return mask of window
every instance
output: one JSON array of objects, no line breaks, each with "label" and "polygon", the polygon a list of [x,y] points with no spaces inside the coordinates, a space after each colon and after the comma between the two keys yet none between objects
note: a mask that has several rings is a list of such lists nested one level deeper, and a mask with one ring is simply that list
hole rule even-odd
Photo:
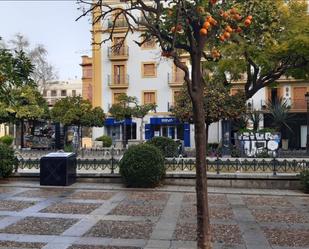
[{"label": "window", "polygon": [[47,95],[47,90],[43,90],[43,96],[46,97]]},{"label": "window", "polygon": [[112,103],[115,104],[119,103],[119,99],[118,101],[119,96],[120,96],[124,94],[126,93],[124,92],[114,92],[113,95]]},{"label": "window", "polygon": [[[129,54],[127,54],[127,50],[126,48],[124,39],[126,39],[123,37],[113,37],[113,47],[111,48],[111,52],[113,56],[124,56]],[[121,46],[121,47],[118,46],[122,45]]]},{"label": "window", "polygon": [[127,83],[125,81],[125,65],[114,65],[113,68],[113,73],[114,71],[113,78],[113,82],[111,83],[116,84],[123,84]]},{"label": "window", "polygon": [[57,95],[57,90],[51,90],[51,95],[52,97],[56,97]]},{"label": "window", "polygon": [[144,104],[156,104],[156,92],[154,91],[146,91],[148,92],[144,92],[143,95],[143,100]]},{"label": "window", "polygon": [[76,95],[76,90],[72,90],[72,96],[75,97]]},{"label": "window", "polygon": [[174,99],[173,103],[174,105],[177,97],[178,96],[179,96],[181,92],[180,90],[177,90],[173,91],[173,101]]},{"label": "window", "polygon": [[[174,65],[174,70],[173,74],[174,78],[174,82],[179,83],[180,83],[184,82],[184,78],[185,74],[184,71]],[[185,64],[185,62],[182,62],[182,64]]]},{"label": "window", "polygon": [[142,73],[143,77],[156,77],[156,64],[151,62],[149,63],[143,63],[142,66]]},{"label": "window", "polygon": [[61,96],[67,96],[67,91],[65,90],[61,90]]}]

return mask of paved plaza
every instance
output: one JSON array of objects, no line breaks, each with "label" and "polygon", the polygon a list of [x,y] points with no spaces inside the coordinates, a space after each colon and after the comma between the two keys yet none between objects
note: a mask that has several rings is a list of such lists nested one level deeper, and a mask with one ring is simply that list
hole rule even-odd
[{"label": "paved plaza", "polygon": [[[38,182],[30,182],[12,181],[0,183],[0,248],[83,249],[131,249],[150,248],[165,249],[171,248],[192,249],[196,248],[196,201],[193,187],[167,186],[142,191],[124,188],[120,185],[114,184],[77,183],[69,187],[40,187]],[[209,189],[210,212],[214,244],[214,249],[309,249],[309,196],[297,191],[283,190],[258,190],[213,188]]]}]

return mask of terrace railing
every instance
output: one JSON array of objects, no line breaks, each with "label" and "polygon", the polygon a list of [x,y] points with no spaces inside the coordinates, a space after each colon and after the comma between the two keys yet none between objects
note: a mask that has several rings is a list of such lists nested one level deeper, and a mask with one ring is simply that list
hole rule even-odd
[{"label": "terrace railing", "polygon": [[[254,160],[246,159],[218,159],[214,160],[207,160],[207,171],[218,174],[227,173],[250,173],[255,174],[266,173],[274,175],[278,173],[291,173],[295,174],[307,169],[309,171],[309,160],[296,160],[264,159],[252,159]],[[77,167],[78,173],[84,173],[91,172],[113,174],[118,173],[120,158],[114,158],[112,155],[110,158],[90,159],[81,158],[77,159]],[[180,172],[195,172],[195,158],[165,158],[165,167],[167,172],[175,173]],[[20,158],[18,166],[15,170],[17,172],[31,170],[39,170],[40,164],[40,159],[29,158],[29,159]]]}]

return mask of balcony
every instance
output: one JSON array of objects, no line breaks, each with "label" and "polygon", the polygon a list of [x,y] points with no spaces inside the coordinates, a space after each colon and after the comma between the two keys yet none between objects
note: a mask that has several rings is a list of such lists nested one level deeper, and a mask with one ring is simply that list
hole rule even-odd
[{"label": "balcony", "polygon": [[108,20],[108,28],[111,29],[113,28],[113,24],[114,26],[114,28],[126,28],[128,27],[128,24],[126,20],[127,19],[119,18],[115,21],[114,22],[114,18],[112,18]]},{"label": "balcony", "polygon": [[108,86],[112,89],[127,89],[129,86],[129,75],[119,75],[112,77],[110,76],[112,75],[108,75]]},{"label": "balcony", "polygon": [[108,56],[110,60],[127,60],[129,56],[129,47],[127,46],[123,46],[118,49],[113,47],[109,47],[108,50]]},{"label": "balcony", "polygon": [[181,72],[171,75],[172,74],[168,73],[168,83],[170,87],[179,87],[183,86],[184,82],[184,73],[182,72]]},{"label": "balcony", "polygon": [[[285,100],[287,105],[290,106],[290,112],[306,112],[307,110],[307,104],[305,99],[296,99],[286,98],[288,99],[283,99]],[[267,105],[268,101],[261,101],[262,110],[263,110],[267,112]]]}]

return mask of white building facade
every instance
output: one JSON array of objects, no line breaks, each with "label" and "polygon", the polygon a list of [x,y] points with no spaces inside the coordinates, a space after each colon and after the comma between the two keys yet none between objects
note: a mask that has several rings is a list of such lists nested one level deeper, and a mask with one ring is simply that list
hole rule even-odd
[{"label": "white building facade", "polygon": [[[142,41],[141,35],[144,32],[143,27],[138,27],[134,33],[129,33],[126,38],[123,46],[119,51],[115,51],[111,48],[124,37],[127,29],[125,20],[118,19],[116,23],[112,41],[108,41],[99,46],[93,44],[93,54],[92,58],[93,68],[93,80],[92,84],[93,88],[94,105],[100,105],[106,113],[117,100],[118,95],[124,93],[130,96],[136,96],[140,104],[155,103],[157,106],[156,112],[149,113],[144,120],[143,134],[141,139],[139,130],[141,121],[137,119],[122,121],[118,121],[111,117],[107,118],[104,129],[94,129],[93,136],[94,139],[104,134],[111,136],[113,140],[122,140],[123,129],[127,130],[127,139],[147,140],[155,136],[163,136],[182,141],[185,147],[194,147],[194,125],[187,123],[183,123],[171,115],[170,109],[173,105],[176,96],[180,91],[183,85],[183,72],[174,65],[172,60],[166,58],[161,56],[161,50],[155,42],[149,42],[140,47],[134,41]],[[109,38],[111,30],[113,17],[111,15],[110,19],[104,21],[93,26],[93,41],[98,43]],[[209,132],[209,143],[219,143],[222,138],[222,127],[221,122],[211,125]],[[263,89],[255,97],[254,103],[259,103],[254,106],[255,109],[260,108],[262,101],[266,97]],[[125,8],[126,5],[118,1],[109,1],[120,7]],[[182,59],[189,67],[190,64],[189,57],[184,55]],[[122,124],[126,122],[125,128]]]}]

